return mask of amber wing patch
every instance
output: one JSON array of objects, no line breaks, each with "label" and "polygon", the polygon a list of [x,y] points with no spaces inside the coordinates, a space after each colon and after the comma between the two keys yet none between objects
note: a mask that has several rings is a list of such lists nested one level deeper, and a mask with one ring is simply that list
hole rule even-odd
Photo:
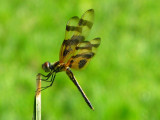
[{"label": "amber wing patch", "polygon": [[80,42],[76,48],[76,51],[74,55],[70,58],[67,64],[70,68],[76,69],[80,69],[85,67],[89,62],[94,55],[95,55],[96,51],[100,44],[101,39],[100,38],[96,38],[90,41],[85,41],[81,43]]}]

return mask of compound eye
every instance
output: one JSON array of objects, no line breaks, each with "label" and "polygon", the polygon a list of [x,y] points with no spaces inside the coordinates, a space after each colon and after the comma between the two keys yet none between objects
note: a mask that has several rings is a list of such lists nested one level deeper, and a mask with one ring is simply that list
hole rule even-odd
[{"label": "compound eye", "polygon": [[46,63],[42,64],[42,69],[46,72],[50,72],[50,63],[48,62],[44,62]]}]

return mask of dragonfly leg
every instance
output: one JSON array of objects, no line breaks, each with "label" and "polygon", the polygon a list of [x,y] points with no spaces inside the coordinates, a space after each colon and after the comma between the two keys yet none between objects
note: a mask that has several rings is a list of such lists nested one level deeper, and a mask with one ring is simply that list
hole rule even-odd
[{"label": "dragonfly leg", "polygon": [[51,81],[50,79],[51,84],[45,87],[41,87],[41,91],[42,91],[52,86],[56,75],[56,72],[53,77],[53,73],[51,79]]},{"label": "dragonfly leg", "polygon": [[41,74],[43,73],[37,73],[40,75],[44,77],[50,77],[52,73],[51,71],[50,73],[46,74],[48,75]]},{"label": "dragonfly leg", "polygon": [[[43,81],[50,82],[51,82],[51,80],[49,81],[48,80],[52,74],[52,72],[50,72],[50,73],[46,75],[46,76],[40,73],[38,74],[41,75],[44,77],[48,77],[45,79],[40,79]],[[38,78],[37,80],[39,80]]]}]

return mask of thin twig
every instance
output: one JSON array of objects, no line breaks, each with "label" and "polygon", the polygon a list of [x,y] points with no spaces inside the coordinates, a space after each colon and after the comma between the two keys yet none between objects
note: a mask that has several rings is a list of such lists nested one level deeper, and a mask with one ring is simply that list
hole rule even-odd
[{"label": "thin twig", "polygon": [[33,116],[33,120],[41,120],[41,75],[39,74],[37,75],[36,84],[36,90],[37,88],[35,96],[34,100],[35,98],[34,103],[34,109]]}]

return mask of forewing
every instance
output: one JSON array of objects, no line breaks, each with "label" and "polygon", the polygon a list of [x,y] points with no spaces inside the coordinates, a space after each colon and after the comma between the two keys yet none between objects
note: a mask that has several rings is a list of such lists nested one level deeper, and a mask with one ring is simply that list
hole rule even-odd
[{"label": "forewing", "polygon": [[61,58],[59,58],[61,62],[63,61],[67,61],[66,60],[73,51],[74,47],[78,42],[74,39],[71,37],[75,34],[79,34],[81,31],[81,29],[78,25],[79,19],[76,15],[75,17],[72,17],[67,23],[66,27],[65,38],[62,44],[60,51],[60,55],[59,57]]},{"label": "forewing", "polygon": [[60,62],[62,62],[67,63],[68,61],[75,53],[74,53],[76,50],[77,45],[81,42],[83,42],[88,35],[90,31],[91,27],[92,28],[94,16],[94,11],[95,10],[91,9],[87,11],[82,15],[80,21],[78,17],[74,17],[69,20],[66,27],[66,31],[65,40],[63,42],[60,52]]},{"label": "forewing", "polygon": [[74,55],[70,58],[67,64],[70,68],[76,69],[80,69],[86,67],[84,66],[88,66],[87,65],[91,59],[95,54],[96,53],[96,49],[99,47],[101,39],[100,38],[96,38],[90,41],[85,41],[81,43],[76,47],[76,51]]},{"label": "forewing", "polygon": [[82,16],[78,24],[80,24],[78,25],[82,27],[82,30],[81,35],[85,37],[86,38],[88,36],[93,25],[94,17],[94,11],[95,10],[91,9],[87,11],[82,15]]}]

